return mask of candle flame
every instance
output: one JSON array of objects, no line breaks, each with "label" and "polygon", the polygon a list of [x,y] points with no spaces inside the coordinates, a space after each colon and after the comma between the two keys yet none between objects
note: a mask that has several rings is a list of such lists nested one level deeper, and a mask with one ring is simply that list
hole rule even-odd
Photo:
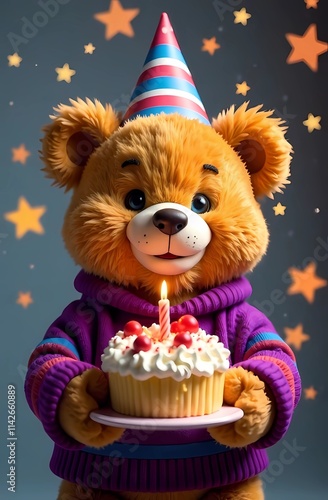
[{"label": "candle flame", "polygon": [[161,299],[163,300],[167,299],[167,285],[165,280],[163,280],[161,288]]}]

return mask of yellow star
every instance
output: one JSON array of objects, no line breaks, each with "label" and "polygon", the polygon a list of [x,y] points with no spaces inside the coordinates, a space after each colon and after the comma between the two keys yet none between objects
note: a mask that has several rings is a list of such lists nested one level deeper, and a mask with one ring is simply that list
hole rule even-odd
[{"label": "yellow star", "polygon": [[307,9],[314,8],[316,9],[317,7],[317,3],[318,5],[319,0],[304,0],[304,3],[306,3],[306,7]]},{"label": "yellow star", "polygon": [[221,47],[216,41],[216,37],[213,37],[209,39],[204,38],[202,41],[203,42],[202,51],[206,51],[211,55],[213,55],[215,51],[219,49]]},{"label": "yellow star", "polygon": [[131,21],[139,14],[140,9],[137,8],[133,9],[124,9],[119,1],[120,0],[112,0],[109,7],[109,10],[107,11],[94,14],[94,18],[98,21],[106,25],[105,38],[108,40],[112,38],[119,33],[129,37],[134,37],[134,31],[131,25]]},{"label": "yellow star", "polygon": [[293,328],[284,328],[284,330],[286,337],[286,343],[298,350],[300,350],[303,342],[310,340],[310,336],[303,331],[303,326],[304,325],[300,324]]},{"label": "yellow star", "polygon": [[237,87],[236,94],[240,94],[244,96],[246,96],[247,92],[251,89],[250,88],[247,84],[246,81],[243,81],[243,82],[239,84],[237,82],[236,87]]},{"label": "yellow star", "polygon": [[307,265],[304,270],[300,270],[296,268],[290,268],[288,271],[292,279],[292,283],[286,292],[290,295],[298,294],[302,294],[309,303],[313,303],[315,298],[315,291],[323,287],[327,286],[327,280],[323,279],[319,277],[315,274],[316,268],[315,262],[312,262]]},{"label": "yellow star", "polygon": [[317,40],[317,28],[316,24],[312,24],[307,29],[303,35],[298,35],[289,33],[285,35],[288,43],[293,47],[286,60],[287,64],[291,64],[301,62],[305,62],[312,71],[316,72],[318,69],[318,57],[328,51],[328,43]]},{"label": "yellow star", "polygon": [[234,22],[235,24],[240,23],[246,26],[249,18],[251,18],[251,14],[250,14],[246,12],[246,8],[243,8],[239,11],[234,11],[233,13],[235,17]]},{"label": "yellow star", "polygon": [[58,67],[55,69],[58,75],[57,77],[57,81],[65,81],[68,83],[72,82],[71,81],[71,77],[76,74],[76,71],[70,68],[68,64],[66,62],[62,68]]},{"label": "yellow star", "polygon": [[314,400],[316,397],[318,393],[318,391],[312,386],[308,387],[310,388],[304,388],[305,398],[306,399],[310,399]]},{"label": "yellow star", "polygon": [[26,308],[31,304],[34,302],[31,296],[31,293],[29,292],[19,292],[18,297],[16,301],[16,303],[20,305],[25,308]]},{"label": "yellow star", "polygon": [[12,161],[15,162],[19,162],[22,164],[26,164],[26,162],[27,158],[31,155],[30,151],[29,151],[26,149],[24,144],[22,144],[17,148],[12,148]]},{"label": "yellow star", "polygon": [[15,53],[11,55],[9,55],[7,56],[8,60],[8,66],[13,67],[11,66],[19,67],[22,60],[22,58],[17,54],[19,53]]},{"label": "yellow star", "polygon": [[275,216],[282,215],[282,216],[285,215],[286,206],[283,206],[280,202],[275,206],[273,207],[274,213],[275,211]]},{"label": "yellow star", "polygon": [[22,238],[28,231],[32,231],[38,234],[44,234],[44,229],[39,220],[46,211],[46,206],[31,207],[27,200],[23,197],[20,197],[18,201],[18,207],[16,211],[10,212],[4,214],[4,218],[8,221],[13,223],[16,227],[15,234],[18,239]]},{"label": "yellow star", "polygon": [[316,130],[320,130],[321,128],[320,122],[321,120],[321,116],[315,116],[311,113],[309,113],[308,116],[307,120],[303,121],[303,125],[304,125],[308,128],[308,132],[311,133],[316,129]]},{"label": "yellow star", "polygon": [[87,54],[93,54],[93,53],[96,48],[92,43],[88,43],[90,44],[84,45],[84,53]]}]

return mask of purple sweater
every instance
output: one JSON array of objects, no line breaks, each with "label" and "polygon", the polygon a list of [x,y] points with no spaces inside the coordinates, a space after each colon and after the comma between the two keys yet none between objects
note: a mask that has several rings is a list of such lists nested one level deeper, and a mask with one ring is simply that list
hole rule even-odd
[{"label": "purple sweater", "polygon": [[116,491],[145,491],[149,492],[172,491],[217,487],[247,479],[263,471],[268,463],[265,448],[280,440],[288,429],[294,408],[300,397],[301,386],[293,352],[275,331],[270,321],[260,312],[244,301],[251,295],[251,287],[246,279],[242,278],[215,288],[181,304],[171,307],[171,318],[176,321],[182,314],[191,314],[197,317],[201,327],[209,333],[218,335],[223,344],[231,351],[230,366],[240,365],[254,373],[271,388],[277,410],[276,418],[268,434],[252,445],[243,448],[231,449],[215,442],[206,429],[177,431],[126,430],[121,439],[113,444],[101,449],[87,448],[69,436],[60,428],[57,417],[57,407],[64,390],[71,379],[89,368],[101,366],[101,355],[109,340],[127,321],[134,319],[147,326],[158,321],[158,307],[139,298],[124,289],[81,271],[75,281],[75,287],[82,295],[81,299],[70,304],[48,330],[44,338],[31,355],[25,387],[28,402],[32,410],[42,422],[45,430],[55,444],[50,466],[52,471],[61,478],[88,487]]}]

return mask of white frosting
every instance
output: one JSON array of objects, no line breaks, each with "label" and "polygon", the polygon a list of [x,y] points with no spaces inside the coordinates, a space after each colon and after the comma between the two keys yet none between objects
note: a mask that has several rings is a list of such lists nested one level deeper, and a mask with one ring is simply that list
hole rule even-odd
[{"label": "white frosting", "polygon": [[216,335],[208,335],[205,331],[200,329],[197,333],[191,333],[192,344],[189,348],[182,344],[177,347],[173,346],[175,334],[171,333],[166,339],[159,341],[159,326],[154,324],[149,328],[143,327],[144,333],[149,335],[152,339],[151,348],[147,351],[136,352],[133,348],[133,344],[137,336],[133,335],[124,338],[124,334],[121,330],[111,339],[102,356],[102,371],[107,372],[113,372],[118,373],[122,376],[132,375],[134,379],[145,380],[154,376],[158,378],[166,378],[170,377],[177,381],[181,381],[188,378],[192,375],[210,377],[216,371],[225,372],[229,367],[229,361],[230,351],[224,347]]}]

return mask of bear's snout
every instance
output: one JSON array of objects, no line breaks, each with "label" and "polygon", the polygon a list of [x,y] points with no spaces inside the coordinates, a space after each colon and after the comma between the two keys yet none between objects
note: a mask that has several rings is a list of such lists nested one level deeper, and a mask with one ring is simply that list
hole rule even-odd
[{"label": "bear's snout", "polygon": [[186,214],[180,210],[169,208],[159,210],[153,215],[152,220],[154,225],[163,233],[167,235],[173,235],[179,232],[187,226],[188,222],[188,218]]}]

